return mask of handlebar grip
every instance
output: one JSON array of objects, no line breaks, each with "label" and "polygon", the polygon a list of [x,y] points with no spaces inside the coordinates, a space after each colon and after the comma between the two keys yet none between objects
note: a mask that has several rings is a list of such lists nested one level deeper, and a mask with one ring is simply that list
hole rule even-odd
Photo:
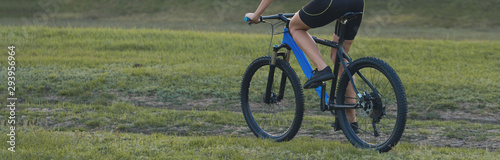
[{"label": "handlebar grip", "polygon": [[[246,22],[251,22],[252,21],[249,17],[245,17],[244,20]],[[263,16],[259,17],[260,22],[264,21],[263,20],[263,17],[261,17]]]},{"label": "handlebar grip", "polygon": [[244,21],[247,22],[251,22],[251,19],[248,17],[244,17]]}]

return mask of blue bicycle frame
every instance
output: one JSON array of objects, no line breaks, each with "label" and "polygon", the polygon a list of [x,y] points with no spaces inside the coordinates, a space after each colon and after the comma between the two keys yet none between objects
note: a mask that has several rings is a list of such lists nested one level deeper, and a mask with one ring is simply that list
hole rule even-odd
[{"label": "blue bicycle frame", "polygon": [[[305,75],[308,79],[312,76],[313,69],[304,53],[295,42],[291,35],[290,34],[288,28],[285,28],[282,41],[282,44],[284,44],[291,48],[295,56]],[[317,88],[315,88],[315,89],[319,97],[320,96],[321,96],[322,87],[321,86]],[[325,100],[328,100],[329,96],[325,92],[326,98],[325,96]]]}]

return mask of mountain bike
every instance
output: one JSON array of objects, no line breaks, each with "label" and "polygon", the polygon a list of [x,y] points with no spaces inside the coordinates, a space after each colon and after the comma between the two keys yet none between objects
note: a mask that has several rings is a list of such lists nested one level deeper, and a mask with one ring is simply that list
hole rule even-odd
[{"label": "mountain bike", "polygon": [[[328,111],[335,116],[336,121],[351,144],[360,148],[373,149],[383,152],[389,151],[398,143],[404,131],[407,117],[407,103],[404,88],[398,76],[391,66],[378,58],[370,57],[359,58],[353,61],[343,48],[345,24],[357,16],[361,16],[362,12],[350,12],[337,19],[340,30],[338,34],[339,38],[338,43],[318,38],[313,36],[314,41],[318,44],[337,49],[337,57],[334,66],[333,74],[337,77],[341,75],[340,80],[332,79],[331,84],[330,97],[326,92],[326,83],[322,82],[320,86],[315,89],[320,99],[320,111]],[[296,44],[288,29],[288,25],[293,14],[279,14],[259,17],[262,23],[266,20],[275,20],[284,25],[282,44],[274,45],[272,54],[258,58],[249,65],[244,74],[241,85],[241,101],[242,111],[247,124],[255,136],[280,142],[293,139],[301,126],[304,113],[304,95],[301,83],[295,71],[290,65],[290,59],[292,51],[306,77],[311,78],[313,70],[307,58],[301,49]],[[347,109],[354,109],[358,125],[351,124],[348,120],[346,113]],[[355,90],[355,97],[345,96],[349,85]],[[346,103],[346,99],[355,99],[356,103],[352,104]],[[345,68],[344,73],[338,73],[340,64]],[[285,48],[286,52],[279,52]],[[250,20],[245,17],[246,22]]]}]

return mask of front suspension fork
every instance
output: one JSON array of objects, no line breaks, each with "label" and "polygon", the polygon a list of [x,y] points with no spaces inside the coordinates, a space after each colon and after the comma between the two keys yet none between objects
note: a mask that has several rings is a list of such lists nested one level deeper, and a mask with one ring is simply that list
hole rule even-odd
[{"label": "front suspension fork", "polygon": [[[286,46],[275,46],[273,50],[273,54],[271,56],[271,63],[270,65],[268,78],[266,88],[265,94],[263,99],[265,103],[273,103],[272,97],[272,89],[274,80],[274,76],[276,68],[276,60],[278,56],[283,56],[283,59],[287,62],[289,62],[290,54],[290,50],[289,48],[285,54],[281,53],[278,53],[279,49]],[[279,92],[276,100],[278,102],[282,100],[285,92],[286,82],[286,78],[287,76],[285,72],[282,72],[280,84],[279,88]]]},{"label": "front suspension fork", "polygon": [[267,82],[266,89],[264,96],[263,101],[268,104],[272,102],[271,99],[272,90],[272,86],[274,81],[274,74],[276,66],[277,51],[276,53],[276,51],[272,54],[271,58],[271,62],[269,70],[268,78]]}]

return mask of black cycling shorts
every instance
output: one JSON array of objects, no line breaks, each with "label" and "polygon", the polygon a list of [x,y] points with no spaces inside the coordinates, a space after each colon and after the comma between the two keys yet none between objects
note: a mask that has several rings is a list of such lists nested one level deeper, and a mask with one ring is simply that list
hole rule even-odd
[{"label": "black cycling shorts", "polygon": [[[312,0],[299,11],[299,16],[302,21],[311,28],[315,28],[323,26],[328,24],[339,18],[343,15],[348,12],[363,12],[364,6],[364,0]],[[358,16],[358,17],[349,21],[346,25],[344,39],[349,40],[353,40],[356,35],[362,20],[362,16]],[[335,32],[338,36],[338,23],[336,26]]]}]

